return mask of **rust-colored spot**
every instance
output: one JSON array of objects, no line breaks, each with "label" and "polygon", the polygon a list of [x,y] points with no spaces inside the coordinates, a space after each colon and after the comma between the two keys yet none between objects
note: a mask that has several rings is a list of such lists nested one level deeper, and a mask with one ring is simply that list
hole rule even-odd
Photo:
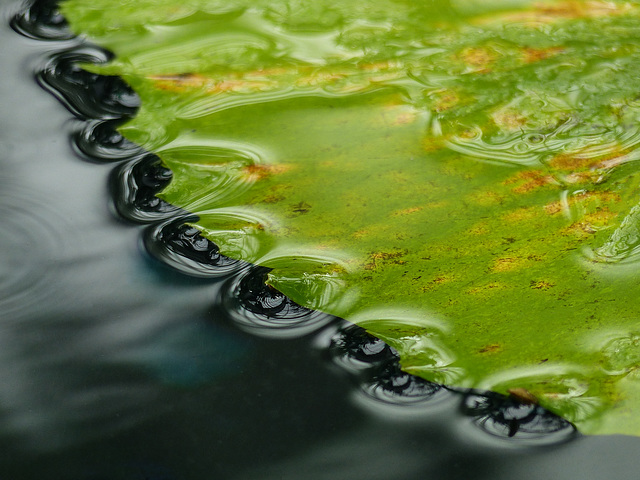
[{"label": "rust-colored spot", "polygon": [[525,63],[534,63],[554,56],[564,51],[563,47],[537,48],[527,47],[522,49],[522,58]]},{"label": "rust-colored spot", "polygon": [[555,215],[561,212],[563,209],[561,202],[558,201],[554,201],[544,206],[544,211],[549,215]]},{"label": "rust-colored spot", "polygon": [[597,226],[604,226],[610,223],[612,219],[618,216],[618,213],[610,211],[608,207],[604,206],[598,207],[595,211],[587,213],[583,219],[584,221]]},{"label": "rust-colored spot", "polygon": [[527,118],[517,111],[509,109],[502,109],[493,113],[491,117],[496,126],[504,130],[513,131],[521,129],[527,122]]},{"label": "rust-colored spot", "polygon": [[428,283],[422,287],[422,292],[427,292],[432,290],[438,286],[449,283],[455,280],[456,277],[452,274],[440,274],[435,277]]},{"label": "rust-colored spot", "polygon": [[391,214],[393,216],[404,216],[421,211],[425,207],[415,206],[417,207],[412,207],[396,211]]},{"label": "rust-colored spot", "polygon": [[493,22],[511,23],[514,22],[534,25],[542,23],[550,24],[569,19],[593,18],[623,15],[631,12],[635,8],[629,3],[617,3],[606,1],[589,1],[568,0],[556,2],[540,2],[534,5],[534,9],[515,11],[509,12],[503,15],[496,15],[486,16],[480,19],[480,23]]},{"label": "rust-colored spot", "polygon": [[268,204],[280,202],[286,198],[282,195],[278,194],[272,194],[265,196],[263,200],[263,203],[268,203]]},{"label": "rust-colored spot", "polygon": [[441,92],[437,95],[434,108],[436,112],[442,112],[450,109],[456,106],[460,103],[460,98],[458,94],[453,90],[446,90]]},{"label": "rust-colored spot", "polygon": [[569,1],[539,4],[536,9],[541,14],[572,19],[583,18],[594,18],[610,16],[622,14],[628,12],[632,7],[628,4],[618,4],[608,1],[587,1],[567,0]]},{"label": "rust-colored spot", "polygon": [[498,57],[497,53],[492,49],[485,46],[479,47],[468,47],[459,52],[457,56],[467,65],[473,68],[474,72],[482,74],[490,72],[493,65]]},{"label": "rust-colored spot", "polygon": [[512,398],[524,404],[535,405],[539,404],[538,398],[526,389],[519,387],[515,387],[517,388],[513,388],[506,390]]},{"label": "rust-colored spot", "polygon": [[555,170],[575,172],[577,170],[586,168],[590,168],[597,164],[600,160],[592,157],[573,154],[565,153],[556,156],[549,161],[549,166]]},{"label": "rust-colored spot", "polygon": [[252,164],[246,166],[241,169],[242,173],[242,179],[246,181],[256,181],[264,179],[275,174],[280,174],[289,171],[292,167],[291,165],[277,164]]},{"label": "rust-colored spot", "polygon": [[[612,147],[604,154],[593,147],[584,148],[574,152],[559,154],[550,160],[549,166],[555,170],[575,173],[581,170],[589,170],[594,171],[589,179],[596,178],[600,175],[597,171],[612,168],[621,164],[628,160],[630,151],[620,146]],[[578,175],[585,175],[581,171]]]},{"label": "rust-colored spot", "polygon": [[567,235],[571,235],[580,239],[584,239],[597,232],[596,230],[592,225],[587,222],[575,222],[563,230],[563,234]]},{"label": "rust-colored spot", "polygon": [[498,352],[502,349],[501,345],[497,343],[496,343],[486,345],[477,351],[479,352],[477,353],[484,354],[492,354]]},{"label": "rust-colored spot", "polygon": [[527,193],[531,191],[547,185],[552,185],[556,184],[555,179],[542,170],[525,170],[517,173],[503,182],[504,185],[517,184],[511,189],[515,193]]},{"label": "rust-colored spot", "polygon": [[353,233],[352,236],[353,237],[357,239],[364,238],[370,235],[371,233],[371,231],[367,229],[362,229]]},{"label": "rust-colored spot", "polygon": [[477,236],[481,235],[485,235],[489,232],[489,228],[486,222],[480,222],[469,229],[468,233],[471,235]]},{"label": "rust-colored spot", "polygon": [[401,68],[401,64],[399,62],[387,60],[388,61],[382,61],[378,62],[358,64],[358,68],[365,71],[372,71],[376,72],[385,70]]}]

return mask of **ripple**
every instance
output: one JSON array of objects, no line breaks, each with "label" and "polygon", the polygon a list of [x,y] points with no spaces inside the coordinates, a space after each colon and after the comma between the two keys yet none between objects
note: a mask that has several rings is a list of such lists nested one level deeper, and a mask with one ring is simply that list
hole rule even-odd
[{"label": "ripple", "polygon": [[139,97],[120,77],[95,74],[81,68],[79,64],[83,63],[102,64],[112,59],[113,55],[108,51],[95,47],[83,46],[52,55],[36,76],[38,83],[44,88],[50,92],[72,113],[80,119],[100,119],[104,120],[125,118],[134,116],[139,108],[140,102]]},{"label": "ripple", "polygon": [[198,228],[188,225],[186,221],[194,221],[194,218],[187,217],[172,220],[168,222],[153,225],[143,233],[143,242],[147,251],[152,257],[173,268],[187,275],[204,278],[218,278],[237,273],[249,267],[248,263],[238,260],[232,259],[221,254],[218,246],[213,242],[203,236]]},{"label": "ripple", "polygon": [[46,199],[37,199],[31,194],[27,197],[23,192],[4,186],[0,194],[0,217],[4,220],[0,233],[0,305],[4,316],[20,315],[21,311],[35,306],[55,293],[50,282],[55,270],[53,266],[54,259],[60,255],[64,248],[64,231],[67,223],[57,211],[52,211],[48,206]]},{"label": "ripple", "polygon": [[637,332],[632,332],[620,335],[620,334],[608,339],[607,343],[600,349],[604,358],[603,365],[603,370],[610,375],[624,375],[637,370],[640,363],[640,334]]},{"label": "ripple", "polygon": [[362,392],[369,398],[381,403],[396,406],[415,406],[434,402],[442,398],[451,396],[449,392],[442,384],[431,382],[402,370],[398,358],[375,367],[371,371],[371,376],[360,384]]},{"label": "ripple", "polygon": [[[582,124],[574,120],[569,120],[552,130],[524,129],[518,132],[501,132],[488,134],[478,125],[466,129],[463,134],[454,134],[444,143],[449,149],[487,162],[534,166],[547,163],[552,158],[561,155],[570,155],[574,158],[584,160],[585,165],[590,157],[594,164],[598,158],[604,159],[596,166],[603,171],[617,165],[640,159],[640,152],[636,150],[640,144],[640,130],[634,125],[618,125],[611,127],[596,125]],[[564,182],[573,183],[572,177],[573,171],[555,172]]]},{"label": "ripple", "polygon": [[172,177],[172,172],[164,166],[159,158],[152,154],[148,154],[121,165],[112,171],[110,182],[113,206],[116,212],[124,218],[134,222],[143,223],[150,223],[165,220],[187,212],[157,197],[158,193],[168,185]]},{"label": "ripple", "polygon": [[620,224],[611,234],[605,243],[598,248],[585,250],[586,257],[594,261],[606,263],[637,262],[640,257],[640,230],[639,226],[640,216],[640,205],[634,205],[623,219]]},{"label": "ripple", "polygon": [[127,140],[117,129],[122,120],[110,120],[106,121],[91,121],[84,123],[83,127],[72,133],[72,143],[77,154],[82,158],[86,160],[102,162],[116,162],[128,159],[142,155],[144,151],[141,147]]},{"label": "ripple", "polygon": [[529,444],[539,445],[556,444],[570,440],[577,435],[577,431],[571,423],[537,405],[522,403],[515,399],[492,392],[484,393],[470,392],[465,396],[462,409],[464,414],[473,417],[473,423],[484,432],[495,437],[506,439],[513,439]]},{"label": "ripple", "polygon": [[374,336],[361,327],[353,324],[348,324],[347,326],[343,326],[334,333],[329,340],[328,351],[332,358],[342,367],[353,372],[369,369],[374,366],[382,364],[397,359],[398,354],[395,350],[382,340]]},{"label": "ripple", "polygon": [[494,391],[509,391],[513,389],[524,389],[545,407],[561,414],[568,422],[584,422],[597,416],[604,406],[598,391],[594,392],[590,385],[589,376],[580,366],[564,364],[545,364],[540,366],[505,369],[484,380],[480,386],[483,390]]},{"label": "ripple", "polygon": [[74,38],[75,36],[68,27],[68,23],[59,10],[59,0],[40,0],[32,2],[30,6],[20,13],[14,16],[10,22],[11,27],[17,32],[29,38],[44,40],[68,40]]},{"label": "ripple", "polygon": [[236,326],[243,330],[262,337],[275,338],[291,338],[300,337],[314,332],[336,320],[334,316],[321,312],[307,309],[294,302],[272,287],[266,284],[267,275],[270,270],[264,267],[253,267],[244,275],[235,277],[221,294],[219,300],[224,310],[230,317]]},{"label": "ripple", "polygon": [[350,311],[358,297],[359,293],[357,286],[348,286],[344,276],[353,268],[353,264],[349,262],[349,255],[345,252],[334,250],[330,255],[325,251],[309,246],[290,244],[283,244],[270,248],[268,253],[257,259],[254,263],[274,269],[269,275],[270,283],[287,295],[309,308],[319,310],[331,312],[338,315]]},{"label": "ripple", "polygon": [[247,172],[255,165],[257,171],[262,162],[263,156],[249,148],[237,146],[230,142],[221,142],[217,145],[200,144],[188,138],[182,138],[183,145],[176,147],[170,145],[157,151],[164,161],[174,171],[174,178],[165,195],[175,204],[182,205],[184,209],[194,213],[199,213],[208,207],[230,202],[234,198],[249,190],[256,179],[248,178]]}]

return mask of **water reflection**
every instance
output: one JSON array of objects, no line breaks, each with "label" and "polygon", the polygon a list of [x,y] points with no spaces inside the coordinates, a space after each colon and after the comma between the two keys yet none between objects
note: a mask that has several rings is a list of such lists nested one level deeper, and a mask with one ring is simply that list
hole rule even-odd
[{"label": "water reflection", "polygon": [[[309,478],[461,478],[581,478],[602,473],[619,479],[636,469],[634,440],[617,438],[608,441],[591,439],[555,453],[515,455],[500,447],[483,449],[465,442],[470,432],[454,433],[461,420],[454,412],[460,397],[449,399],[440,420],[399,422],[392,416],[373,419],[349,402],[350,384],[326,369],[326,364],[306,341],[259,341],[224,326],[224,311],[211,312],[212,299],[218,298],[220,283],[155,269],[140,252],[137,228],[114,221],[106,207],[106,168],[75,162],[61,139],[65,129],[73,131],[77,125],[66,125],[69,116],[27,82],[30,72],[16,66],[32,47],[21,43],[14,56],[3,57],[2,99],[29,98],[29,104],[5,102],[14,114],[0,117],[2,219],[11,227],[0,234],[2,307],[0,389],[0,444],[4,450],[0,471],[11,479],[90,480],[238,478],[299,478],[301,470]],[[263,293],[263,283],[255,286],[258,302],[271,309],[287,303],[280,297]],[[369,338],[355,351],[372,351],[373,363],[392,352]],[[0,45],[16,45],[16,39],[0,28]],[[573,454],[579,466],[566,467],[566,455]],[[594,449],[601,454],[595,463],[591,454]]]},{"label": "water reflection", "polygon": [[[248,269],[246,263],[233,261],[219,254],[218,247],[194,228],[183,223],[189,219],[173,220],[182,211],[157,196],[171,183],[173,173],[155,155],[142,153],[115,133],[105,130],[137,112],[139,100],[133,91],[117,77],[96,75],[78,67],[76,62],[92,60],[102,62],[109,58],[109,53],[83,46],[52,56],[39,77],[64,105],[80,119],[93,118],[93,122],[75,134],[77,147],[84,153],[92,151],[102,154],[122,148],[114,157],[124,160],[112,173],[110,183],[116,212],[124,218],[140,223],[157,223],[146,230],[144,242],[148,252],[156,259],[188,275],[203,278],[220,278],[236,273],[227,283],[216,304],[233,322],[234,326],[260,336],[281,338],[300,337],[336,321],[333,316],[301,307],[268,285],[265,278],[270,268],[260,267]],[[383,404],[400,405],[423,403],[446,391],[438,384],[426,381],[402,371],[394,353],[394,358],[382,363],[375,361],[367,368],[368,374],[360,380],[361,391],[368,397]],[[418,366],[405,365],[405,370],[432,368],[441,376],[441,383],[451,383],[462,374],[459,368],[450,366],[454,358],[438,338],[447,326],[421,316],[401,318],[412,324],[416,322],[430,330],[426,336],[395,342],[406,362],[414,353],[422,357]],[[184,363],[180,347],[184,342],[166,344],[176,346],[177,350],[167,357],[164,337],[155,337],[157,341],[151,353],[139,345],[129,352],[120,338],[123,359],[141,361],[158,378],[177,384],[190,384],[208,380],[210,372],[198,362]],[[339,279],[327,274],[327,266],[335,262],[334,270],[349,268],[346,263],[313,253],[296,252],[296,258],[306,264],[299,267],[307,278],[313,276],[312,284],[322,288],[319,306],[325,306],[338,301],[345,305],[351,298],[336,283]],[[292,255],[288,250],[280,256],[277,249],[261,257],[259,262],[273,268]],[[204,155],[208,165],[211,156],[229,163],[223,149],[200,148],[196,153]],[[380,320],[394,314],[387,311],[370,311],[359,315],[374,315],[378,331],[386,324]],[[244,246],[238,255],[243,258],[258,258],[259,246]],[[237,219],[250,224],[263,224],[262,220],[236,212]],[[223,219],[230,215],[224,208],[202,214]],[[275,283],[287,282],[287,272],[279,271]],[[174,149],[168,147],[165,151],[169,164],[173,164],[171,153]],[[433,361],[425,366],[423,358],[430,351]],[[221,238],[232,232],[215,231],[214,238]],[[342,330],[342,334],[351,334],[361,338],[354,330]],[[249,156],[251,166],[259,165],[259,161]],[[238,239],[255,238],[240,232]],[[93,139],[99,144],[93,148],[87,145]],[[322,272],[314,275],[315,266],[321,267]],[[193,355],[198,355],[198,347],[186,344],[194,348]],[[119,338],[119,324],[113,332]],[[393,343],[393,338],[386,338],[382,330],[380,335]],[[392,324],[395,329],[398,324],[397,319]],[[127,159],[125,152],[133,155]],[[214,350],[221,350],[213,343]]]}]

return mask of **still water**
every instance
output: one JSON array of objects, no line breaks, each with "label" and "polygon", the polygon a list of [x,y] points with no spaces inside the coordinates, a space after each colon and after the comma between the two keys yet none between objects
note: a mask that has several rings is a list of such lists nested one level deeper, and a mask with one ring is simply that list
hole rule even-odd
[{"label": "still water", "polygon": [[46,64],[51,54],[77,43],[36,41],[17,35],[7,23],[22,6],[18,1],[1,0],[0,45],[0,165],[0,209],[3,218],[0,233],[0,358],[0,479],[89,480],[304,479],[455,479],[632,478],[640,465],[636,454],[640,439],[620,436],[594,437],[577,436],[551,445],[519,438],[496,438],[477,428],[471,418],[461,413],[461,396],[444,392],[422,404],[383,403],[364,393],[346,367],[329,355],[327,347],[337,328],[334,324],[313,335],[272,339],[243,331],[225,299],[234,293],[234,278],[204,279],[184,275],[151,259],[142,246],[143,227],[120,219],[114,212],[107,184],[113,165],[89,163],[78,158],[67,139],[80,127],[78,121],[34,80],[34,72]]}]

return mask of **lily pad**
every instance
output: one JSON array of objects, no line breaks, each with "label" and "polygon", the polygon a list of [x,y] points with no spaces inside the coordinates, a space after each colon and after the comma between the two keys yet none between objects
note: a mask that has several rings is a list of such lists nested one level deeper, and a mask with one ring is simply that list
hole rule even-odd
[{"label": "lily pad", "polygon": [[271,268],[269,283],[301,305],[334,314],[365,328],[398,350],[404,371],[451,386],[491,390],[534,401],[574,422],[583,433],[640,435],[640,316],[640,210],[639,183],[640,102],[637,73],[640,62],[640,4],[635,1],[564,0],[560,1],[475,0],[307,2],[296,0],[243,1],[67,0],[62,8],[73,29],[116,53],[111,64],[86,67],[97,72],[122,76],[142,98],[138,116],[119,129],[128,139],[157,154],[173,172],[173,180],[160,197],[200,217],[194,225],[226,255]]}]

